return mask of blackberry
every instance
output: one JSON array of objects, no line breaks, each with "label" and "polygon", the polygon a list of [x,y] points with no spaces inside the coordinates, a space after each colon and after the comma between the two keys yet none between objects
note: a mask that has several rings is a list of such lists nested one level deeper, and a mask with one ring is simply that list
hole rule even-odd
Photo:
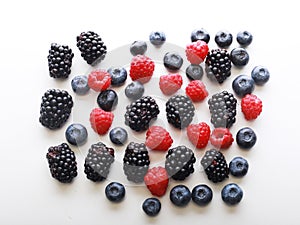
[{"label": "blackberry", "polygon": [[104,59],[105,56],[107,52],[107,50],[106,46],[99,35],[96,33],[92,31],[87,31],[89,32],[83,32],[76,38],[77,40],[77,46],[79,49],[81,53],[81,55],[87,63],[91,65],[95,65]]},{"label": "blackberry", "polygon": [[216,80],[219,84],[223,83],[226,79],[228,77],[231,75],[231,62],[229,53],[224,49],[212,49],[208,54],[206,58],[205,64],[206,66],[205,68],[208,78],[212,80]]},{"label": "blackberry", "polygon": [[140,183],[143,182],[145,176],[148,170],[150,162],[147,149],[144,143],[138,143],[130,142],[126,148],[123,160],[123,170],[128,180],[136,183]]},{"label": "blackberry", "polygon": [[57,78],[68,78],[71,72],[72,60],[74,56],[71,49],[66,45],[60,45],[56,43],[52,43],[49,51],[48,60],[48,64],[50,77]]},{"label": "blackberry", "polygon": [[166,102],[166,108],[167,118],[168,122],[174,126],[176,128],[182,129],[188,126],[191,122],[193,120],[195,108],[191,100],[186,96],[180,95],[176,95],[172,97]]},{"label": "blackberry", "polygon": [[195,163],[196,159],[192,150],[183,145],[173,148],[169,149],[166,156],[165,167],[167,171],[169,176],[173,178],[175,180],[183,180],[195,171],[194,170],[193,164]]},{"label": "blackberry", "polygon": [[215,183],[220,182],[224,180],[229,177],[229,169],[225,158],[223,154],[219,151],[215,149],[212,149],[207,151],[201,160],[201,165],[202,165],[209,180],[210,180]]},{"label": "blackberry", "polygon": [[108,147],[104,144],[101,142],[99,142],[95,144],[92,144],[85,159],[84,168],[84,173],[86,174],[87,178],[95,182],[102,181],[107,178],[111,164],[114,162],[114,149]]},{"label": "blackberry", "polygon": [[52,177],[63,183],[70,183],[77,175],[77,165],[76,158],[74,153],[66,143],[63,143],[57,146],[52,146],[48,149],[48,153],[46,155],[47,160],[48,160],[50,171]]},{"label": "blackberry", "polygon": [[125,124],[129,126],[132,129],[136,131],[143,131],[148,129],[149,128],[149,124],[151,120],[156,118],[160,111],[156,102],[152,97],[148,96],[145,96],[141,98],[132,103],[126,107],[125,120]]},{"label": "blackberry", "polygon": [[50,129],[57,129],[59,128],[66,122],[70,115],[73,104],[72,96],[66,91],[65,90],[53,89],[49,89],[49,90],[45,92],[42,98],[42,101],[40,109],[40,113],[39,122],[44,126]]},{"label": "blackberry", "polygon": [[211,122],[214,126],[215,128],[220,127],[224,127],[229,128],[234,124],[236,120],[235,115],[236,117],[236,107],[237,101],[233,94],[226,91],[222,91],[222,92],[214,94],[209,100],[208,102],[211,115]]}]

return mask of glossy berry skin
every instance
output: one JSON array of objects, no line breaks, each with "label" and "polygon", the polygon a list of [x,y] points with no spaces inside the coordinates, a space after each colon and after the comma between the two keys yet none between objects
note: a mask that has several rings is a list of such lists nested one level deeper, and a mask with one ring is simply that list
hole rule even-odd
[{"label": "glossy berry skin", "polygon": [[209,49],[207,43],[204,41],[199,40],[195,42],[193,42],[191,43],[186,46],[186,50],[185,50],[188,61],[192,64],[199,64],[203,62],[208,53]]},{"label": "glossy berry skin", "polygon": [[72,80],[71,82],[71,86],[74,92],[79,95],[85,95],[90,89],[90,87],[88,85],[88,80],[87,76],[79,75],[80,76],[75,76]]},{"label": "glossy berry skin", "polygon": [[205,29],[201,28],[202,29],[197,29],[192,31],[191,36],[191,41],[194,42],[199,40],[206,41],[204,42],[208,43],[210,39],[210,35],[209,34]]},{"label": "glossy berry skin", "polygon": [[97,98],[97,102],[100,108],[104,110],[105,111],[111,111],[115,108],[118,103],[118,98],[117,93],[113,90],[110,89],[100,92]]},{"label": "glossy berry skin", "polygon": [[198,124],[190,124],[187,128],[187,134],[188,138],[193,145],[200,149],[206,147],[210,138],[210,128],[205,122],[201,122]]},{"label": "glossy berry skin", "polygon": [[88,84],[90,88],[97,92],[103,91],[107,89],[111,84],[111,78],[110,74],[106,71],[101,69],[99,69],[92,71],[88,76]]},{"label": "glossy berry skin", "polygon": [[226,48],[230,46],[233,40],[233,38],[232,34],[227,31],[223,30],[224,31],[219,31],[215,36],[215,41],[217,45],[221,48]]},{"label": "glossy berry skin", "polygon": [[166,40],[166,37],[164,32],[156,31],[155,32],[151,32],[149,36],[149,39],[151,43],[152,44],[156,46],[160,46],[164,44]]},{"label": "glossy berry skin", "polygon": [[244,149],[248,149],[252,148],[255,144],[257,140],[257,137],[255,133],[252,129],[248,127],[244,127],[239,130],[236,135],[236,141],[239,147]]},{"label": "glossy berry skin", "polygon": [[107,71],[111,76],[111,85],[114,86],[120,86],[124,84],[127,78],[127,72],[125,68],[114,68],[112,67],[107,70]]},{"label": "glossy berry skin", "polygon": [[251,44],[253,39],[253,35],[250,32],[246,31],[241,31],[237,34],[237,38],[236,38],[238,43],[242,46],[245,47]]},{"label": "glossy berry skin", "polygon": [[143,202],[142,207],[143,211],[147,214],[146,215],[153,217],[158,215],[161,209],[161,201],[160,203],[159,199],[155,198],[148,198]]},{"label": "glossy berry skin", "polygon": [[137,81],[134,81],[128,85],[125,89],[125,94],[128,98],[132,100],[136,100],[142,97],[144,93],[144,86],[141,82]]},{"label": "glossy berry skin", "polygon": [[254,81],[250,76],[244,75],[239,75],[233,80],[232,84],[232,88],[237,96],[242,97],[243,97],[247,94],[251,94],[254,90],[255,89],[255,85]]},{"label": "glossy berry skin", "polygon": [[188,79],[193,80],[201,80],[203,76],[203,69],[200,65],[190,64],[186,69],[186,75]]},{"label": "glossy berry skin", "polygon": [[167,151],[171,146],[173,142],[173,140],[168,131],[163,128],[164,127],[156,126],[152,126],[147,130],[146,135],[146,139],[145,144],[149,149],[159,151]]},{"label": "glossy berry skin", "polygon": [[203,82],[199,80],[192,80],[188,85],[185,90],[186,91],[186,95],[194,102],[196,102],[203,101],[208,95],[208,91],[207,91],[205,86]]},{"label": "glossy berry skin", "polygon": [[260,114],[262,111],[262,106],[263,108],[262,102],[256,95],[252,94],[247,94],[246,96],[242,98],[241,104],[241,108],[243,113],[246,120],[253,120],[257,118]]},{"label": "glossy berry skin", "polygon": [[111,142],[117,145],[124,145],[126,142],[128,138],[128,134],[127,132],[124,128],[118,127],[116,127],[112,129],[109,133],[109,135]]},{"label": "glossy berry skin", "polygon": [[86,127],[81,124],[72,124],[70,125],[69,125],[65,132],[65,136],[68,142],[73,145],[78,146],[82,145],[86,142],[88,135],[88,133]]},{"label": "glossy berry skin", "polygon": [[221,193],[222,200],[227,204],[230,205],[235,205],[239,203],[242,200],[243,196],[243,190],[238,185],[234,183],[230,183],[230,184],[225,185],[222,190]]},{"label": "glossy berry skin", "polygon": [[233,175],[235,177],[242,177],[246,175],[248,171],[249,165],[247,161],[247,160],[242,157],[234,157],[229,164],[229,170],[232,176]]},{"label": "glossy berry skin", "polygon": [[196,185],[192,190],[192,201],[198,205],[199,206],[204,206],[211,202],[212,198],[213,198],[213,194],[212,189],[208,186],[204,184],[199,184],[201,185]]},{"label": "glossy berry skin", "polygon": [[147,43],[144,41],[135,41],[131,44],[130,49],[130,51],[133,56],[140,55],[144,55],[147,50]]},{"label": "glossy berry skin", "polygon": [[160,76],[159,85],[160,88],[163,93],[163,94],[167,95],[171,95],[178,91],[181,87],[183,82],[182,78],[180,74],[167,74],[169,75],[164,75]]},{"label": "glossy berry skin", "polygon": [[191,193],[189,189],[184,185],[178,185],[174,187],[173,187],[170,192],[170,199],[173,204],[179,207],[183,207],[187,205],[190,202],[191,198]]},{"label": "glossy berry skin", "polygon": [[111,112],[107,112],[99,108],[95,108],[91,111],[90,115],[90,119],[91,126],[95,132],[99,134],[99,135],[103,135],[106,134],[110,127],[114,118],[114,114]]},{"label": "glossy berry skin", "polygon": [[146,56],[142,55],[138,55],[133,57],[130,65],[130,69],[129,74],[133,82],[134,81],[139,81],[144,84],[150,80],[153,74],[155,67],[154,61],[150,58]]},{"label": "glossy berry skin", "polygon": [[248,64],[250,58],[248,52],[243,48],[234,48],[230,53],[230,58],[233,64],[238,67],[242,67]]},{"label": "glossy berry skin", "polygon": [[112,182],[108,184],[105,189],[105,194],[108,200],[110,200],[112,202],[121,202],[124,198],[126,193],[124,185],[120,184],[122,183],[114,182]]},{"label": "glossy berry skin", "polygon": [[218,127],[220,128],[215,128],[212,132],[210,139],[211,144],[217,148],[224,149],[225,149],[229,148],[232,144],[234,140],[230,131],[228,128]]},{"label": "glossy berry skin", "polygon": [[166,53],[163,59],[164,65],[168,70],[172,71],[176,71],[180,69],[183,63],[183,59],[182,58],[178,53],[173,53],[169,52],[167,53]]},{"label": "glossy berry skin", "polygon": [[255,84],[260,85],[264,85],[269,80],[270,76],[269,70],[266,67],[262,66],[257,66],[255,67],[254,67],[251,73],[251,76],[255,83]]},{"label": "glossy berry skin", "polygon": [[148,189],[151,193],[153,195],[159,197],[165,195],[169,182],[169,178],[166,169],[160,166],[158,166],[150,169],[149,169],[144,177],[144,181]]}]

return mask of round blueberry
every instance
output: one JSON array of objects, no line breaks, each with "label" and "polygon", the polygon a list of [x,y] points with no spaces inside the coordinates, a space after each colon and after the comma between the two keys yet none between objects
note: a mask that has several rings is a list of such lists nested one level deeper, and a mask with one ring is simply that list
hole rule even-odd
[{"label": "round blueberry", "polygon": [[123,200],[125,196],[125,186],[120,183],[116,182],[112,182],[108,184],[105,189],[105,194],[108,200],[112,201],[113,202],[119,202]]},{"label": "round blueberry", "polygon": [[191,193],[189,189],[184,185],[178,185],[174,187],[173,187],[170,192],[170,199],[173,204],[180,207],[186,206],[190,201],[191,199]]},{"label": "round blueberry", "polygon": [[227,31],[223,30],[224,31],[219,31],[215,36],[215,41],[218,46],[222,48],[226,48],[230,46],[233,40],[233,38],[232,34]]},{"label": "round blueberry", "polygon": [[203,68],[199,65],[190,64],[186,69],[186,76],[191,80],[201,80],[203,76]]},{"label": "round blueberry", "polygon": [[83,95],[87,93],[89,91],[90,87],[88,85],[88,80],[87,76],[79,75],[80,76],[76,76],[72,79],[71,84],[71,86],[73,90],[76,94]]},{"label": "round blueberry", "polygon": [[166,53],[163,59],[164,65],[167,69],[172,71],[176,71],[180,69],[183,63],[183,59],[180,55],[176,53],[172,53],[168,52],[169,53]]},{"label": "round blueberry", "polygon": [[127,78],[127,72],[125,68],[114,68],[112,67],[107,70],[107,71],[111,76],[111,85],[114,86],[119,86],[123,85]]},{"label": "round blueberry", "polygon": [[142,207],[143,211],[149,216],[154,216],[158,215],[159,211],[160,213],[161,207],[161,201],[160,203],[159,199],[155,198],[148,198],[143,202]]},{"label": "round blueberry", "polygon": [[116,127],[114,128],[110,131],[109,135],[111,142],[117,145],[122,145],[127,141],[128,135],[126,130],[120,127]]},{"label": "round blueberry", "polygon": [[166,39],[165,33],[163,32],[155,31],[157,32],[151,32],[149,36],[149,39],[152,44],[156,46],[160,46],[165,43]]},{"label": "round blueberry", "polygon": [[234,157],[229,164],[229,168],[231,175],[235,176],[236,177],[242,177],[246,175],[248,171],[249,165],[247,161],[247,160],[242,157]]},{"label": "round blueberry", "polygon": [[73,145],[78,146],[82,145],[86,142],[88,135],[87,129],[81,124],[73,124],[69,125],[65,132],[65,136],[68,142]]},{"label": "round blueberry", "polygon": [[254,81],[250,76],[244,75],[239,75],[234,79],[232,83],[232,87],[234,91],[239,97],[243,97],[247,94],[249,94],[253,92],[255,87],[254,82]]},{"label": "round blueberry", "polygon": [[237,41],[241,46],[245,47],[251,44],[253,39],[253,37],[251,33],[247,31],[242,31],[238,33],[237,36]]},{"label": "round blueberry", "polygon": [[130,49],[130,51],[133,56],[139,55],[143,55],[147,50],[147,43],[144,41],[135,41],[131,44]]},{"label": "round blueberry", "polygon": [[138,81],[134,81],[128,85],[125,89],[125,94],[129,99],[136,100],[142,97],[144,93],[144,85]]},{"label": "round blueberry", "polygon": [[211,188],[204,184],[200,184],[200,185],[195,186],[192,191],[192,198],[193,202],[200,206],[204,206],[208,204],[212,200],[213,196],[213,192],[212,192]]},{"label": "round blueberry", "polygon": [[221,193],[222,200],[227,204],[230,205],[235,205],[239,203],[242,200],[243,196],[243,192],[241,188],[236,184],[235,183],[231,183],[226,185],[225,185],[222,190]]},{"label": "round blueberry", "polygon": [[247,51],[243,48],[235,48],[231,51],[230,56],[230,58],[232,62],[235,66],[241,67],[247,65],[249,61],[249,55]]},{"label": "round blueberry", "polygon": [[255,144],[257,140],[257,137],[255,133],[252,129],[248,127],[244,127],[239,130],[236,135],[236,141],[239,147],[244,149],[248,149],[252,148]]},{"label": "round blueberry", "polygon": [[268,83],[269,77],[270,79],[270,74],[267,68],[262,66],[258,66],[254,67],[251,73],[251,76],[256,84],[259,85],[264,85],[267,81]]},{"label": "round blueberry", "polygon": [[113,90],[110,89],[100,92],[97,98],[97,102],[100,108],[104,110],[105,111],[111,111],[115,108],[118,103],[118,98],[117,93]]},{"label": "round blueberry", "polygon": [[205,29],[201,28],[202,29],[197,29],[192,31],[191,36],[191,41],[194,42],[198,41],[199,40],[206,41],[204,42],[208,43],[210,39],[210,35],[209,34]]}]

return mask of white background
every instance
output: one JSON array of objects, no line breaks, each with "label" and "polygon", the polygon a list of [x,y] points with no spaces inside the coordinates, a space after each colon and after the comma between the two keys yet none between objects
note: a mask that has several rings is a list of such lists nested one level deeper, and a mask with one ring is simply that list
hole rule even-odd
[{"label": "white background", "polygon": [[[47,225],[60,224],[173,224],[258,224],[299,224],[300,179],[299,120],[298,106],[299,102],[299,31],[296,23],[299,19],[296,1],[167,1],[78,1],[7,1],[0,9],[1,32],[0,59],[1,85],[0,91],[1,105],[1,145],[0,168],[1,186],[0,191],[0,224],[43,224]],[[103,191],[107,182],[94,184],[86,179],[83,170],[83,155],[76,151],[79,161],[78,176],[71,185],[62,185],[51,178],[45,157],[48,147],[65,141],[63,134],[66,126],[74,121],[74,115],[62,129],[56,132],[50,132],[40,125],[38,121],[41,95],[49,88],[66,88],[76,98],[70,87],[71,76],[86,73],[90,68],[82,59],[76,46],[76,36],[83,31],[92,30],[100,34],[107,45],[109,51],[138,39],[147,40],[150,32],[154,30],[161,30],[166,33],[168,42],[184,47],[190,40],[191,30],[204,27],[211,35],[210,45],[214,45],[213,37],[216,32],[222,29],[229,30],[235,36],[238,31],[247,29],[254,34],[253,44],[248,48],[251,58],[250,63],[242,72],[249,74],[253,66],[261,64],[269,68],[271,75],[270,81],[264,87],[254,90],[264,102],[263,114],[253,123],[242,122],[231,130],[235,134],[241,125],[248,125],[254,128],[258,136],[258,141],[255,147],[249,152],[242,151],[234,144],[226,153],[229,159],[236,155],[242,155],[247,158],[250,164],[249,174],[242,179],[230,179],[219,185],[211,184],[201,172],[197,171],[184,183],[191,188],[198,183],[207,183],[214,191],[214,198],[209,206],[202,208],[197,207],[191,202],[186,208],[177,208],[171,205],[167,195],[161,198],[162,210],[157,218],[149,218],[141,210],[142,201],[151,195],[145,187],[128,185],[126,199],[120,204],[111,204],[105,199]],[[51,42],[57,42],[69,45],[75,54],[70,78],[62,82],[55,81],[48,76],[47,55]],[[236,207],[228,207],[221,201],[220,190],[228,182],[236,182],[243,187],[245,194],[241,203]],[[84,147],[86,152],[89,144],[95,142],[96,137],[84,119],[91,134],[89,141]],[[203,154],[204,150],[196,150],[199,157]],[[171,181],[169,188],[180,182]],[[74,107],[77,114],[81,109]],[[237,46],[235,39],[232,47]],[[230,88],[230,80],[226,85]],[[240,113],[239,120],[243,121]]]}]

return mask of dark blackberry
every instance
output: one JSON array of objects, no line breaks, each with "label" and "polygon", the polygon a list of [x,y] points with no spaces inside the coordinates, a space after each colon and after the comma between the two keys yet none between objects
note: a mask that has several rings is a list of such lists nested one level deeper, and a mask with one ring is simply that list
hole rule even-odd
[{"label": "dark blackberry", "polygon": [[213,95],[212,96],[209,100],[208,102],[211,115],[211,122],[214,126],[215,127],[224,127],[229,128],[235,123],[236,119],[236,107],[237,101],[235,97],[230,93],[226,91],[222,91],[224,92],[217,93]]},{"label": "dark blackberry", "polygon": [[156,118],[160,111],[156,102],[152,97],[148,96],[145,96],[141,98],[132,103],[126,107],[125,120],[125,124],[129,126],[132,129],[136,131],[143,131],[148,129],[149,128],[149,124],[151,120]]},{"label": "dark blackberry", "polygon": [[194,170],[193,164],[195,163],[196,159],[192,150],[183,145],[173,148],[169,149],[166,156],[165,167],[167,171],[169,176],[173,178],[175,180],[183,180],[195,171]]},{"label": "dark blackberry", "polygon": [[55,146],[51,146],[48,150],[48,154],[47,152],[46,157],[48,161],[50,170],[52,177],[63,183],[70,183],[77,175],[77,164],[75,155],[73,151],[69,148],[68,144],[64,143],[60,144],[62,145]]},{"label": "dark blackberry", "polygon": [[125,175],[126,175],[128,180],[136,183],[140,183],[143,182],[145,174],[147,173],[149,166],[150,162],[147,149],[144,143],[138,143],[130,142],[126,148],[123,160],[123,168]]},{"label": "dark blackberry", "polygon": [[208,54],[206,58],[205,64],[205,68],[208,78],[212,80],[216,80],[219,84],[223,83],[226,79],[228,77],[231,75],[231,62],[229,53],[224,49],[212,49]]},{"label": "dark blackberry", "polygon": [[60,45],[56,43],[52,43],[49,51],[48,60],[48,64],[50,77],[57,78],[68,78],[68,77],[71,72],[72,60],[74,56],[71,49],[66,45]]},{"label": "dark blackberry", "polygon": [[209,180],[210,180],[215,183],[220,182],[224,180],[229,177],[229,170],[228,165],[224,156],[221,152],[215,149],[212,149],[207,151],[201,160],[201,165],[202,165]]},{"label": "dark blackberry", "polygon": [[186,127],[190,124],[193,119],[195,108],[191,100],[187,96],[179,95],[175,95],[168,100],[166,104],[166,108],[167,118],[168,122],[174,126],[176,128],[182,129]]},{"label": "dark blackberry", "polygon": [[66,122],[70,115],[73,104],[72,96],[66,91],[64,90],[55,89],[51,89],[44,93],[44,94],[42,98],[42,102],[41,104],[39,122],[44,126],[50,129],[55,129],[59,128]]},{"label": "dark blackberry", "polygon": [[104,144],[101,142],[99,142],[95,144],[92,144],[85,159],[84,168],[84,173],[86,174],[87,178],[95,182],[102,181],[107,178],[111,164],[114,162],[114,149],[108,147]]},{"label": "dark blackberry", "polygon": [[95,65],[104,59],[105,56],[107,52],[107,50],[106,46],[99,35],[96,33],[92,31],[87,31],[89,32],[83,32],[78,36],[77,37],[77,46],[79,49],[81,53],[81,55],[88,64]]}]

